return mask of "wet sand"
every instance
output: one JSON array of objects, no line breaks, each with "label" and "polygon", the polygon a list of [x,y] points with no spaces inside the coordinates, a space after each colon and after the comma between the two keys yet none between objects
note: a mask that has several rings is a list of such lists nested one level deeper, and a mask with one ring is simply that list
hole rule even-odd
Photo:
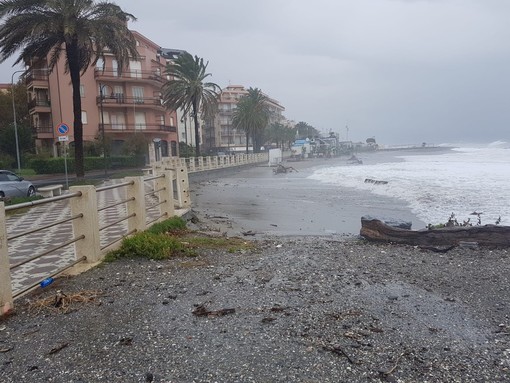
[{"label": "wet sand", "polygon": [[[309,159],[294,162],[284,161],[284,166],[291,166],[298,171],[282,174],[274,174],[273,169],[267,165],[247,168],[200,181],[191,180],[192,198],[194,209],[209,218],[214,217],[234,222],[229,234],[236,234],[235,231],[250,231],[262,234],[281,235],[358,235],[361,227],[361,217],[365,215],[411,221],[414,229],[424,228],[426,224],[417,218],[410,210],[406,203],[397,199],[387,198],[351,188],[328,185],[308,178],[317,168],[335,166],[365,166],[347,164],[347,156],[333,159]],[[363,159],[365,165],[386,161],[398,161],[394,152],[364,153],[358,157]]]}]

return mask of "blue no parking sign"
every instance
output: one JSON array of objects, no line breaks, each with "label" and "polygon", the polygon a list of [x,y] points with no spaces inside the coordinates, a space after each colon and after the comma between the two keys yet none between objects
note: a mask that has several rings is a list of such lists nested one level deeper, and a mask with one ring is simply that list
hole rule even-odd
[{"label": "blue no parking sign", "polygon": [[67,135],[69,133],[69,129],[70,130],[68,125],[64,123],[60,123],[62,124],[57,125],[56,130],[57,130],[57,134],[61,136]]}]

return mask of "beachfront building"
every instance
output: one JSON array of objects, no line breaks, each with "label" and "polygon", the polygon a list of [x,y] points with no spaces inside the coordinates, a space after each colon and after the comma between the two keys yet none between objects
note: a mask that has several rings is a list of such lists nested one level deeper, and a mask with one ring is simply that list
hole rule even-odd
[{"label": "beachfront building", "polygon": [[[104,58],[100,58],[94,67],[90,67],[81,77],[81,85],[83,132],[84,144],[104,141],[109,147],[111,154],[121,154],[124,143],[128,140],[142,137],[147,142],[157,144],[159,152],[164,156],[178,156],[177,116],[174,111],[169,112],[163,106],[161,100],[162,86],[167,79],[164,73],[166,64],[172,61],[181,51],[162,48],[138,32],[132,31],[136,41],[139,58],[130,61],[128,67],[121,72],[113,55],[105,50]],[[65,61],[63,57],[51,72],[47,70],[49,58],[34,58],[27,63],[26,83],[29,100],[30,121],[35,135],[36,149],[38,153],[45,152],[57,157],[61,154],[59,139],[56,127],[63,123],[69,126],[69,144],[73,145],[73,122],[72,89],[69,76],[65,71]]]},{"label": "beachfront building", "polygon": [[[205,147],[211,151],[242,152],[246,150],[246,135],[244,131],[240,131],[234,128],[232,124],[232,119],[233,113],[237,106],[239,99],[248,93],[244,86],[240,85],[230,85],[221,91],[218,107],[218,111],[214,119],[204,121],[203,140]],[[285,109],[277,100],[273,99],[268,96],[269,121],[269,125],[273,123],[285,121],[283,114]]]}]

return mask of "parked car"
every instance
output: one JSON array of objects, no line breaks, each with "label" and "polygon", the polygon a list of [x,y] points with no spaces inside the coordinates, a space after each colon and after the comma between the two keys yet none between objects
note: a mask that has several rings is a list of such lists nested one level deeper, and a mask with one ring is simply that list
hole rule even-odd
[{"label": "parked car", "polygon": [[6,197],[30,197],[36,195],[36,190],[32,183],[23,179],[23,177],[20,177],[14,173],[6,170],[0,170],[0,201]]}]

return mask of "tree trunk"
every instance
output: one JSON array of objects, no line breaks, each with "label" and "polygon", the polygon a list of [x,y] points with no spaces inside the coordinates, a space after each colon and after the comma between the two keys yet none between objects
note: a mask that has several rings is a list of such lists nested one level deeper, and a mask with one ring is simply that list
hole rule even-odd
[{"label": "tree trunk", "polygon": [[249,154],[249,133],[250,132],[246,131],[246,154]]},{"label": "tree trunk", "polygon": [[196,146],[195,149],[195,153],[196,157],[200,157],[200,137],[199,130],[198,113],[197,109],[198,105],[197,106],[196,100],[194,100],[192,105],[193,109],[193,113],[195,133],[195,142]]},{"label": "tree trunk", "polygon": [[386,224],[382,221],[377,219],[367,219],[361,218],[362,229],[359,234],[369,240],[383,242],[390,242],[413,245],[431,245],[435,246],[458,245],[462,242],[475,242],[479,245],[494,246],[510,246],[510,226],[489,225],[481,226],[457,226],[434,229],[425,229],[416,231],[393,227]]},{"label": "tree trunk", "polygon": [[83,131],[82,114],[80,88],[80,71],[79,54],[77,46],[77,42],[73,42],[67,45],[66,49],[73,93],[72,92],[73,106],[73,113],[74,117],[73,124],[75,151],[75,168],[76,176],[79,180],[84,178],[84,164],[83,141]]}]

